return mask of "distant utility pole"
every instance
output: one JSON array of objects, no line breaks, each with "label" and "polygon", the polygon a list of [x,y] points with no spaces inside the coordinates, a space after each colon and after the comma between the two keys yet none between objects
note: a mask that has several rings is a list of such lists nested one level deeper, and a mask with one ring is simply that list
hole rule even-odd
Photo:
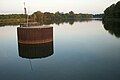
[{"label": "distant utility pole", "polygon": [[24,13],[27,14],[27,11],[25,5],[25,1],[24,3]]},{"label": "distant utility pole", "polygon": [[27,22],[26,26],[28,27],[28,21],[29,15],[28,17],[26,6],[24,1],[24,12],[26,16],[26,24]]}]

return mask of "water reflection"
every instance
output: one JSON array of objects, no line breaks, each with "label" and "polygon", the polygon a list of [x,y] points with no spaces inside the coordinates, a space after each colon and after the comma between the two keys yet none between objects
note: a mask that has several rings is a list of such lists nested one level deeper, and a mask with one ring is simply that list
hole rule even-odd
[{"label": "water reflection", "polygon": [[49,43],[35,44],[22,44],[18,43],[19,51],[19,56],[23,58],[27,58],[31,59],[38,58],[44,58],[52,55],[53,53],[53,42],[47,42]]},{"label": "water reflection", "polygon": [[[39,25],[43,26],[41,25],[49,25],[54,24],[59,25],[65,23],[70,23],[68,24],[72,25],[76,22],[87,22],[93,20],[101,20],[99,19],[94,19],[90,18],[88,19],[75,19],[61,20],[54,21],[52,20],[41,21],[40,20]],[[6,22],[2,22],[1,24],[0,22],[0,27],[3,26],[10,25],[17,26],[15,25],[20,25],[20,23],[16,22],[12,22],[10,23]]]},{"label": "water reflection", "polygon": [[41,27],[19,27],[17,28],[18,38],[18,46],[19,56],[23,58],[33,59],[40,58],[44,58],[52,55],[54,51],[53,48],[53,28],[51,27],[43,27],[45,28]]},{"label": "water reflection", "polygon": [[105,30],[106,30],[112,35],[117,36],[115,37],[120,38],[120,23],[118,22],[103,22]]},{"label": "water reflection", "polygon": [[89,19],[73,19],[63,20],[59,20],[55,21],[49,20],[40,22],[41,25],[48,25],[55,24],[59,25],[65,23],[70,23],[68,24],[72,25],[76,22],[86,22],[94,20],[91,18]]}]

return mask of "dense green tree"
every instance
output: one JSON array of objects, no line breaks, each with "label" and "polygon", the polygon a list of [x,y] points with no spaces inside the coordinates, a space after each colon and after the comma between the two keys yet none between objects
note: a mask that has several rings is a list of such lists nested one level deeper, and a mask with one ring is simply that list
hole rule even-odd
[{"label": "dense green tree", "polygon": [[40,22],[42,19],[43,21],[44,15],[42,12],[38,11],[36,12],[35,12],[31,15],[30,19],[34,20],[32,21],[36,21]]},{"label": "dense green tree", "polygon": [[69,14],[69,19],[75,19],[75,15],[73,11],[70,11]]},{"label": "dense green tree", "polygon": [[113,4],[104,11],[103,21],[105,21],[115,18],[120,18],[120,1],[115,4]]}]

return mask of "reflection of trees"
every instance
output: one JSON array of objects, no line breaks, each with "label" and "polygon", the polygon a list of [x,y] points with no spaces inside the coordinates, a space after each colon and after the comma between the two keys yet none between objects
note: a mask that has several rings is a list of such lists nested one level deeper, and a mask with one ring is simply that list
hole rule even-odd
[{"label": "reflection of trees", "polygon": [[118,38],[120,38],[120,23],[116,22],[106,22],[102,23],[104,24],[105,31],[106,29],[110,34],[114,35]]},{"label": "reflection of trees", "polygon": [[66,20],[62,20],[50,21],[43,21],[43,23],[42,24],[40,23],[42,25],[47,25],[54,24],[54,23],[58,25],[64,23],[70,23],[68,24],[73,25],[75,21],[76,22],[87,22],[93,20],[91,19],[76,19],[78,20],[73,19],[70,19]]},{"label": "reflection of trees", "polygon": [[74,20],[70,20],[69,23],[71,25],[75,24],[74,23]]}]

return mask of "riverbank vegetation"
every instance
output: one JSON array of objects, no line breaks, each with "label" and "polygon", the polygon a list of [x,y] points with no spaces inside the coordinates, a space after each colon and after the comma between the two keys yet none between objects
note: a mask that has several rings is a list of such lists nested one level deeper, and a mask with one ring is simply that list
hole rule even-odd
[{"label": "riverbank vegetation", "polygon": [[7,15],[0,15],[0,25],[16,25],[22,23],[26,21],[25,17],[27,16],[23,14],[9,14]]},{"label": "riverbank vegetation", "polygon": [[104,11],[103,22],[110,21],[120,22],[120,1],[115,4],[113,4]]},{"label": "riverbank vegetation", "polygon": [[30,16],[30,20],[31,20],[33,21],[31,22],[36,21],[43,24],[48,24],[53,23],[60,24],[58,23],[68,22],[79,21],[85,19],[89,19],[93,17],[92,14],[81,14],[83,13],[76,14],[72,11],[71,11],[68,13],[62,13],[58,12],[54,13],[47,12],[43,13],[39,11],[38,11],[34,13]]},{"label": "riverbank vegetation", "polygon": [[77,14],[72,11],[68,12],[70,13],[56,12],[57,13],[44,12],[44,13],[40,11],[36,11],[38,12],[35,12],[31,15],[17,14],[12,14],[4,15],[0,15],[0,25],[14,25],[14,24],[18,25],[22,23],[25,23],[26,22],[26,18],[28,15],[28,21],[31,22],[39,22],[40,24],[44,24],[59,23],[57,24],[64,22],[68,22],[79,21],[80,20],[93,18],[93,15],[91,14],[83,14],[81,13]]},{"label": "riverbank vegetation", "polygon": [[118,38],[120,38],[120,1],[115,4],[113,4],[104,11],[103,22],[104,27],[110,34],[114,35]]}]

